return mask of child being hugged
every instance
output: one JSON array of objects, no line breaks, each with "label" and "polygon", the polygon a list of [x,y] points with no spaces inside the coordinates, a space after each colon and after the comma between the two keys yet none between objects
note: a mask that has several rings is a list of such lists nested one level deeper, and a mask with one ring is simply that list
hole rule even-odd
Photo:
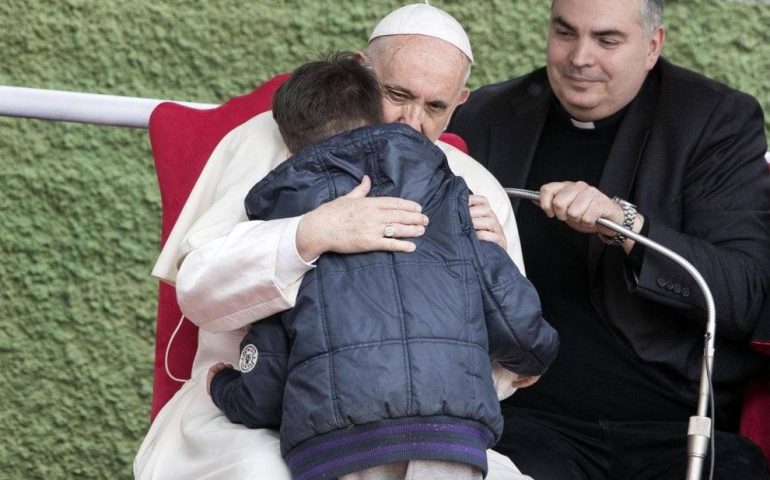
[{"label": "child being hugged", "polygon": [[[231,421],[254,427],[280,427],[281,450],[295,480],[344,478],[482,479],[487,470],[486,449],[493,447],[501,435],[503,422],[492,376],[491,360],[522,377],[539,377],[556,357],[559,336],[542,317],[538,294],[500,246],[477,239],[468,206],[469,191],[463,179],[452,174],[443,151],[419,132],[403,124],[382,124],[382,92],[376,78],[356,54],[339,53],[298,68],[276,93],[272,112],[292,156],[251,189],[244,203],[250,219],[268,220],[298,216],[347,193],[368,177],[371,182],[370,196],[396,197],[417,202],[430,220],[421,236],[409,239],[415,246],[414,252],[324,253],[304,278],[293,310],[255,323],[243,341],[239,371],[220,363],[212,367],[209,374],[211,398]],[[392,242],[411,236],[394,221],[383,226],[383,236]]]}]

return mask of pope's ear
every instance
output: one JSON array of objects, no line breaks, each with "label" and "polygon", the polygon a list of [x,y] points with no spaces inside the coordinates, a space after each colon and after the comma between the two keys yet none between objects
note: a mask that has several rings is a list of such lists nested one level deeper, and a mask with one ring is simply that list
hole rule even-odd
[{"label": "pope's ear", "polygon": [[466,102],[469,96],[470,92],[470,90],[466,87],[464,87],[460,93],[458,97],[457,105],[460,105]]}]

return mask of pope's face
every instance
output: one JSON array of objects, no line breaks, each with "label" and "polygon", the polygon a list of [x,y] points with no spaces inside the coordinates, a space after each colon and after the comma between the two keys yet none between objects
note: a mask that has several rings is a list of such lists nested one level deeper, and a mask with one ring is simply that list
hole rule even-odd
[{"label": "pope's face", "polygon": [[383,111],[386,123],[406,123],[435,142],[446,127],[455,108],[466,100],[469,92],[465,85],[468,68],[468,60],[457,48],[442,40],[420,35],[397,35],[375,39],[369,49],[369,59],[383,90]]}]

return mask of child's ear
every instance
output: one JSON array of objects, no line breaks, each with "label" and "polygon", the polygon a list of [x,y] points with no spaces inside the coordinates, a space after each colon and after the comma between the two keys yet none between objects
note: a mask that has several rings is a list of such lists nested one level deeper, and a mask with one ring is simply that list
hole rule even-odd
[{"label": "child's ear", "polygon": [[364,52],[359,50],[360,51],[355,51],[353,54],[354,58],[359,61],[362,65],[369,67],[370,63],[368,58]]}]

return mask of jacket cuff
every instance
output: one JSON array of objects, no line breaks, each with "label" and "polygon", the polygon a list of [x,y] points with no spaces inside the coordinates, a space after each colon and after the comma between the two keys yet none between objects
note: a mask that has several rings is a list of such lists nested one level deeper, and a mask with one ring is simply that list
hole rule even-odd
[{"label": "jacket cuff", "polygon": [[218,408],[222,409],[221,402],[221,397],[227,385],[233,381],[240,377],[240,372],[231,368],[225,368],[216,374],[212,380],[210,387],[212,401]]}]

